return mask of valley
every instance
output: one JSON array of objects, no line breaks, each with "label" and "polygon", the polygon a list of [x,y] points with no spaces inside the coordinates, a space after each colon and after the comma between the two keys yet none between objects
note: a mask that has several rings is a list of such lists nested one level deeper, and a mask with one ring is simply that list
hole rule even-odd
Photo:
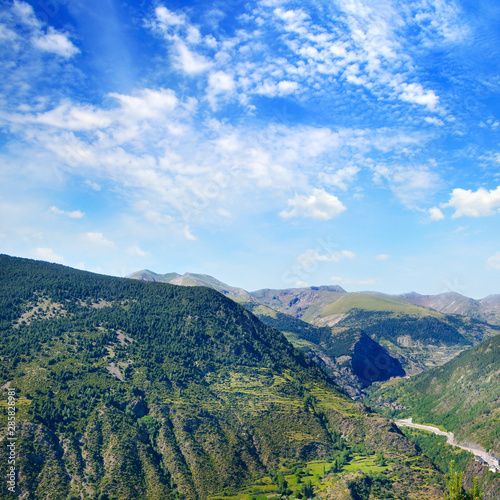
[{"label": "valley", "polygon": [[[499,392],[494,378],[498,327],[462,316],[444,314],[372,294],[349,294],[336,286],[294,291],[249,293],[205,275],[155,275],[141,271],[132,279],[103,276],[43,262],[0,256],[0,385],[17,395],[17,477],[21,493],[32,499],[174,499],[196,500],[227,498],[234,500],[270,499],[277,496],[330,499],[442,499],[446,469],[437,467],[411,435],[405,435],[391,419],[412,417],[445,426],[462,442],[469,436],[482,446],[498,449],[497,405]],[[439,370],[451,371],[451,366],[468,368],[452,377],[462,380],[469,371],[472,377],[441,416],[418,397],[411,385]],[[498,481],[487,477],[483,477],[487,500],[498,491]],[[463,402],[470,406],[468,423],[462,418],[452,421],[450,411],[459,416]],[[0,463],[7,464],[7,447],[0,447]],[[7,407],[1,404],[0,419],[5,430]],[[464,395],[474,380],[477,386],[468,400]],[[282,298],[299,298],[286,308]],[[443,387],[425,380],[424,387]],[[7,494],[5,482],[0,488],[2,498]],[[444,390],[448,398],[455,397],[451,389]],[[407,378],[411,369],[421,373]],[[311,304],[316,296],[322,305]],[[176,285],[161,280],[177,280]]]}]

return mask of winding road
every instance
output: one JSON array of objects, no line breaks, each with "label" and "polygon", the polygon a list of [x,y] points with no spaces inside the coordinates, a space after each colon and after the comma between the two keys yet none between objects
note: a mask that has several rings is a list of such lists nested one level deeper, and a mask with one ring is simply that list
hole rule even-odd
[{"label": "winding road", "polygon": [[410,427],[419,429],[431,432],[438,435],[447,436],[447,442],[449,445],[458,447],[475,455],[483,459],[487,463],[490,468],[497,468],[496,466],[497,464],[493,462],[487,452],[483,451],[478,448],[472,448],[468,447],[455,443],[454,438],[454,434],[450,432],[445,432],[436,427],[432,426],[417,424],[413,423],[411,418],[407,419],[394,421],[398,427]]}]

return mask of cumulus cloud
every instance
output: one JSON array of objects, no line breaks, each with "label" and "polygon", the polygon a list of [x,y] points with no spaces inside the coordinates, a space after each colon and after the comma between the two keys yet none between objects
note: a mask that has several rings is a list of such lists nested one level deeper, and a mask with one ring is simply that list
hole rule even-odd
[{"label": "cumulus cloud", "polygon": [[388,260],[390,257],[390,255],[386,254],[380,254],[376,256],[376,260],[383,261]]},{"label": "cumulus cloud", "polygon": [[444,219],[444,215],[441,210],[437,207],[433,207],[428,210],[430,220],[434,221],[438,221]]},{"label": "cumulus cloud", "polygon": [[188,48],[187,45],[180,41],[177,41],[176,48],[177,54],[174,59],[177,68],[189,75],[194,76],[207,71],[212,67],[212,63],[204,56],[193,51]]},{"label": "cumulus cloud", "polygon": [[185,16],[176,14],[168,9],[164,6],[160,6],[155,9],[156,18],[159,24],[162,29],[167,29],[168,27],[175,26],[184,25],[186,21]]},{"label": "cumulus cloud", "polygon": [[313,189],[312,194],[308,196],[304,195],[297,195],[292,199],[288,199],[288,205],[292,207],[289,211],[285,210],[279,213],[282,218],[302,217],[307,217],[319,220],[328,220],[341,214],[346,208],[340,200],[335,196],[328,193],[322,189]]},{"label": "cumulus cloud", "polygon": [[33,37],[32,42],[34,46],[43,51],[53,53],[65,58],[69,58],[81,51],[71,42],[66,34],[57,32],[56,30],[51,27],[50,26],[47,33],[40,33]]},{"label": "cumulus cloud", "polygon": [[78,210],[72,211],[65,211],[58,208],[54,206],[53,206],[48,210],[53,213],[59,215],[63,215],[70,218],[77,219],[83,218],[85,215],[82,211]]},{"label": "cumulus cloud", "polygon": [[400,95],[399,96],[401,100],[408,102],[425,106],[431,110],[434,110],[438,104],[439,100],[438,96],[431,90],[425,90],[421,84],[417,83],[413,83],[409,84],[403,83],[398,86],[400,91]]},{"label": "cumulus cloud", "polygon": [[214,110],[217,106],[217,97],[221,95],[229,95],[233,93],[235,89],[235,83],[234,79],[232,75],[228,73],[220,71],[209,73],[208,82],[207,95],[207,99],[211,105]]},{"label": "cumulus cloud", "polygon": [[488,258],[486,262],[487,264],[487,268],[490,269],[495,270],[499,270],[500,272],[500,252],[497,252],[492,256]]},{"label": "cumulus cloud", "polygon": [[455,208],[455,213],[451,216],[454,218],[465,216],[477,217],[493,215],[500,212],[500,185],[496,189],[488,190],[482,187],[475,191],[456,188],[452,192],[449,202],[442,205],[444,208],[448,207]]}]

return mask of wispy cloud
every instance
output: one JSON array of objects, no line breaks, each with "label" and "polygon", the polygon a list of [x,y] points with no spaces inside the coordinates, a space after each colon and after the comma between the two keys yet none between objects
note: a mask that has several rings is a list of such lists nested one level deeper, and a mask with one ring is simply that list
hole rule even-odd
[{"label": "wispy cloud", "polygon": [[397,166],[390,167],[383,165],[378,165],[374,167],[374,181],[382,184],[386,183],[403,204],[413,209],[418,202],[424,200],[436,191],[440,183],[439,175],[431,170],[427,167]]},{"label": "wispy cloud", "polygon": [[486,263],[488,269],[496,270],[500,270],[500,252],[497,252],[492,256],[488,258]]},{"label": "wispy cloud", "polygon": [[71,218],[76,219],[80,219],[84,217],[85,215],[82,211],[78,210],[72,211],[65,211],[58,208],[54,206],[53,206],[48,210],[53,213],[58,215],[62,215]]},{"label": "wispy cloud", "polygon": [[344,250],[336,251],[329,253],[318,252],[317,250],[309,249],[297,258],[296,262],[300,267],[305,268],[310,267],[310,265],[306,264],[314,261],[319,262],[338,262],[343,259],[354,259],[356,256],[354,252],[348,250]]},{"label": "wispy cloud", "polygon": [[[57,30],[50,26],[48,26],[37,18],[31,5],[23,1],[15,0],[11,5],[9,10],[3,11],[4,22],[15,24],[20,24],[23,28],[23,37],[27,39],[31,42],[32,46],[41,51],[51,53],[67,59],[80,52],[70,39],[68,34]],[[14,30],[5,25],[3,30],[4,36],[0,38],[7,38],[11,41],[15,40],[18,41],[19,37]]]},{"label": "wispy cloud", "polygon": [[94,247],[110,248],[115,246],[114,242],[106,238],[102,233],[98,232],[88,232],[80,236],[82,240],[87,243]]},{"label": "wispy cloud", "polygon": [[32,251],[32,255],[34,258],[49,262],[63,264],[66,262],[63,256],[57,254],[53,249],[46,247],[38,247]]}]

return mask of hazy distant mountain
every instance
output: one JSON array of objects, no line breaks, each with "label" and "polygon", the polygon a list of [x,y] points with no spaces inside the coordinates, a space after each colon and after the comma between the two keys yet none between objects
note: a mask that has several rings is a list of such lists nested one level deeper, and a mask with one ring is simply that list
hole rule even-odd
[{"label": "hazy distant mountain", "polygon": [[234,287],[222,282],[211,276],[203,274],[187,273],[183,275],[174,272],[165,274],[157,274],[148,270],[142,270],[126,276],[127,278],[138,279],[144,281],[153,281],[167,283],[184,286],[203,286],[214,289],[228,296],[238,302],[256,302],[251,294],[241,288]]},{"label": "hazy distant mountain", "polygon": [[480,301],[469,298],[455,292],[451,292],[434,295],[421,295],[412,291],[411,293],[401,295],[402,298],[413,304],[433,309],[440,312],[450,314],[458,314],[477,318],[481,317],[480,308]]},{"label": "hazy distant mountain", "polygon": [[457,314],[479,319],[492,324],[500,325],[500,295],[491,295],[479,300],[472,299],[455,292],[451,292],[435,295],[421,295],[414,292],[399,296],[404,300],[414,304],[448,314]]},{"label": "hazy distant mountain", "polygon": [[495,295],[490,295],[480,300],[480,310],[482,318],[486,321],[490,323],[500,325],[500,294],[493,294]]},{"label": "hazy distant mountain", "polygon": [[348,294],[341,286],[314,286],[312,287],[285,289],[264,289],[252,292],[252,296],[262,303],[275,310],[288,314],[305,321],[311,322],[324,308]]}]

